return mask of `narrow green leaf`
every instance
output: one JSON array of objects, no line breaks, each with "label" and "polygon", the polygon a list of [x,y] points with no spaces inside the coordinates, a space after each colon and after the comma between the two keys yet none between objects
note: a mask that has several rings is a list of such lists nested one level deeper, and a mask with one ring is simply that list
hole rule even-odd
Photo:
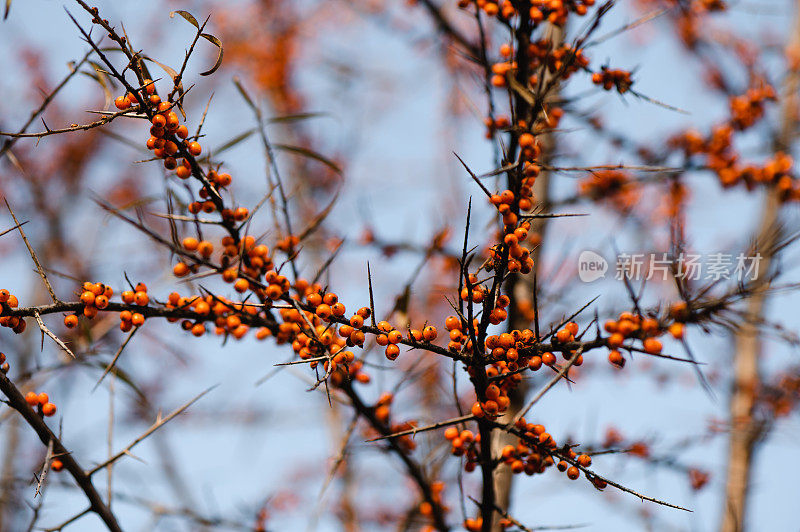
[{"label": "narrow green leaf", "polygon": [[332,160],[318,153],[306,148],[281,144],[272,144],[273,148],[291,152],[319,161],[333,170],[338,174],[342,174],[341,168]]},{"label": "narrow green leaf", "polygon": [[216,156],[230,149],[251,136],[258,130],[254,128],[242,133],[234,137],[228,141],[224,143],[218,147],[209,151]]}]

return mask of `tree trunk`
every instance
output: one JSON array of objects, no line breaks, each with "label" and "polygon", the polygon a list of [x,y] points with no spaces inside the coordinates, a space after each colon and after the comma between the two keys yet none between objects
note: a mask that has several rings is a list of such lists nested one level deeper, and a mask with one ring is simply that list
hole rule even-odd
[{"label": "tree trunk", "polygon": [[[757,443],[763,435],[764,424],[753,416],[761,381],[759,364],[762,350],[761,335],[757,325],[763,316],[766,299],[766,287],[762,287],[747,303],[747,318],[734,335],[734,379],[730,405],[730,433],[725,504],[720,532],[740,532],[745,529],[747,498],[750,481],[753,454]],[[798,101],[798,89],[800,85],[800,72],[792,67],[787,74],[783,91],[781,127],[774,140],[774,151],[788,151],[794,139],[797,123]],[[757,236],[757,244],[762,256],[759,266],[760,275],[767,275],[773,258],[775,241],[778,236],[778,221],[781,204],[776,192],[771,189],[765,199]],[[797,0],[795,18],[788,44],[793,53],[800,50],[800,0]]]}]

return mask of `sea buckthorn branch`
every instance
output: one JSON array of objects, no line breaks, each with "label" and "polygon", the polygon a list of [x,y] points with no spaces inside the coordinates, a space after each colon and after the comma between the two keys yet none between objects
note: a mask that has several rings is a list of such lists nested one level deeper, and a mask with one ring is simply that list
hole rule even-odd
[{"label": "sea buckthorn branch", "polygon": [[443,13],[441,7],[437,6],[433,0],[419,0],[419,4],[426,8],[428,12],[433,19],[437,26],[438,30],[465,49],[474,58],[481,58],[480,49],[468,40],[461,32],[456,29]]},{"label": "sea buckthorn branch", "polygon": [[192,405],[216,387],[216,385],[203,391],[190,400],[174,410],[166,416],[162,417],[159,411],[156,421],[146,430],[139,436],[134,439],[130,444],[101,463],[91,469],[86,471],[86,476],[90,477],[112,464],[124,456],[130,456],[131,449],[143,441],[170,421],[185,411]]},{"label": "sea buckthorn branch", "polygon": [[109,112],[96,121],[84,124],[73,124],[66,128],[54,129],[48,128],[44,131],[29,133],[16,133],[0,132],[0,136],[5,136],[13,139],[26,138],[35,138],[39,139],[52,135],[68,133],[78,131],[85,131],[107,125],[117,118],[122,117],[141,118],[145,118],[145,115],[140,115],[133,111],[125,111]]},{"label": "sea buckthorn branch", "polygon": [[4,196],[4,202],[16,225],[16,228],[20,235],[37,269],[37,271],[50,296],[54,303],[58,303],[59,301],[46,275],[36,254],[27,237],[10,204]]},{"label": "sea buckthorn branch", "polygon": [[[295,256],[292,252],[293,247],[291,238],[293,234],[291,219],[289,213],[287,197],[284,188],[276,158],[265,127],[262,113],[260,108],[255,103],[246,91],[239,80],[235,80],[235,85],[253,113],[257,123],[257,128],[268,162],[267,179],[271,188],[277,188],[281,202],[281,209],[286,227],[286,231],[289,244],[286,251],[294,277],[298,278],[298,271],[294,260]],[[271,183],[274,175],[275,184]]]},{"label": "sea buckthorn branch", "polygon": [[53,453],[68,471],[88,500],[90,505],[90,511],[98,515],[108,529],[113,532],[118,532],[122,531],[114,515],[94,487],[90,478],[59,439],[51,430],[40,416],[29,405],[25,398],[10,379],[4,373],[0,371],[0,389],[8,400],[6,404],[18,412],[37,434],[39,438],[46,447],[52,445]]},{"label": "sea buckthorn branch", "polygon": [[[522,253],[517,246],[525,237],[520,238],[516,231],[521,228],[527,238],[528,228],[518,224],[519,220],[542,218],[550,215],[527,215],[522,213],[531,209],[523,207],[523,200],[531,204],[530,198],[523,194],[524,180],[529,177],[533,177],[544,167],[540,165],[534,170],[530,168],[538,162],[535,155],[536,135],[546,131],[551,131],[553,127],[534,129],[545,121],[549,125],[558,115],[544,103],[545,97],[550,90],[551,83],[543,84],[545,68],[549,68],[543,63],[538,67],[540,75],[536,92],[528,90],[530,80],[524,79],[523,90],[512,91],[521,102],[511,110],[516,122],[508,130],[512,143],[516,142],[515,147],[505,154],[508,159],[525,163],[511,162],[501,165],[507,179],[507,190],[497,195],[496,203],[493,194],[487,194],[503,219],[502,230],[496,244],[492,246],[486,268],[495,272],[488,278],[480,282],[475,274],[469,274],[470,261],[464,251],[461,256],[459,278],[459,296],[458,327],[449,328],[451,333],[456,329],[458,334],[451,334],[451,342],[460,344],[457,349],[443,348],[435,345],[423,336],[424,332],[409,329],[407,337],[389,325],[376,324],[374,304],[370,303],[372,326],[365,325],[362,315],[360,320],[347,319],[342,315],[336,315],[333,309],[337,303],[325,301],[326,297],[332,293],[319,287],[309,290],[302,288],[296,275],[294,287],[290,284],[284,289],[279,287],[276,298],[266,297],[265,291],[284,283],[262,282],[260,277],[264,272],[255,271],[252,275],[248,270],[255,259],[264,257],[251,255],[247,239],[239,236],[246,224],[237,227],[233,222],[226,226],[238,259],[235,289],[242,294],[255,294],[262,302],[262,307],[267,313],[270,300],[288,303],[292,308],[281,307],[281,318],[285,319],[282,324],[274,320],[270,321],[263,315],[250,316],[245,310],[246,303],[240,303],[237,309],[235,304],[208,292],[209,301],[199,301],[203,304],[210,303],[234,307],[227,310],[243,323],[264,325],[266,319],[272,327],[270,331],[276,337],[282,336],[278,343],[292,342],[302,335],[307,337],[306,345],[300,346],[301,361],[309,363],[316,369],[319,362],[327,362],[326,376],[317,383],[339,380],[339,390],[342,386],[352,388],[352,375],[348,368],[349,362],[341,364],[345,371],[341,373],[334,372],[333,359],[339,352],[334,354],[331,344],[324,345],[323,337],[329,333],[338,334],[355,345],[363,345],[363,339],[359,342],[352,339],[369,334],[374,335],[379,344],[386,347],[387,357],[397,356],[399,352],[398,344],[435,353],[466,364],[479,401],[480,416],[473,413],[471,417],[476,417],[482,442],[479,461],[484,475],[484,495],[481,505],[483,524],[479,528],[486,528],[497,510],[497,506],[492,493],[486,491],[487,478],[499,463],[498,458],[492,456],[488,443],[492,430],[504,430],[487,414],[485,405],[494,400],[496,383],[526,369],[493,374],[491,366],[500,362],[506,363],[505,357],[511,362],[510,352],[513,348],[518,360],[520,356],[534,360],[537,355],[541,366],[544,354],[549,353],[553,360],[545,364],[558,373],[554,383],[567,376],[570,365],[577,363],[583,352],[602,347],[614,347],[622,349],[640,350],[632,346],[625,346],[622,342],[630,339],[641,340],[645,346],[641,351],[656,356],[667,356],[660,353],[660,347],[651,340],[657,341],[653,336],[637,329],[647,318],[642,317],[639,310],[633,317],[618,320],[623,324],[614,324],[610,337],[584,342],[577,334],[577,323],[573,332],[571,323],[562,323],[544,337],[540,337],[538,329],[538,303],[536,310],[537,317],[536,332],[521,343],[531,345],[516,345],[518,339],[512,336],[513,344],[502,348],[504,357],[486,352],[495,350],[487,344],[497,342],[506,342],[505,338],[490,341],[487,331],[490,325],[498,325],[506,319],[498,319],[508,304],[498,305],[502,298],[509,298],[502,292],[506,291],[512,270],[522,267],[512,262],[519,258],[514,253]],[[215,185],[203,171],[189,145],[185,146],[173,136],[166,136],[169,142],[175,141],[177,151],[188,164],[188,172],[202,183],[216,210],[223,214],[224,204]],[[210,274],[226,275],[230,269],[231,263],[218,265],[186,250],[196,245],[177,244],[160,237],[158,241],[194,265],[211,268]],[[200,322],[219,319],[215,312],[208,313],[193,311],[187,308],[166,309],[174,313],[160,316],[168,318],[184,318]],[[554,78],[565,78],[573,62],[577,60],[580,45],[563,50],[562,65],[555,69]],[[148,83],[143,70],[136,75],[142,78],[140,87],[133,90],[134,100],[148,112],[148,105],[142,102],[152,82]],[[122,312],[141,309],[135,306],[113,306],[119,304],[108,304],[103,310]],[[409,432],[403,431],[390,433],[386,437],[397,444],[400,453],[408,453],[396,440]],[[285,247],[293,267],[298,251],[290,241]],[[559,367],[555,362],[554,353],[563,353],[569,362],[566,367]],[[129,66],[133,70],[141,70],[139,54],[130,56]],[[326,355],[302,360],[303,356],[312,354],[309,345],[317,352],[321,349],[317,344],[322,344],[321,348]],[[23,309],[10,309],[3,317],[17,317]],[[81,303],[69,310],[81,312],[92,306]],[[529,27],[523,33],[527,36],[537,25],[529,24],[526,17],[521,17]],[[150,109],[148,117],[152,120],[160,114]],[[462,345],[454,340],[453,336],[466,340]],[[531,107],[530,113],[520,113],[525,106]],[[548,344],[544,342],[555,334],[556,339]],[[143,223],[133,223],[140,229],[145,230]],[[526,124],[518,124],[516,119],[522,117]],[[267,270],[277,275],[281,268]],[[528,2],[520,3],[526,8],[533,7]],[[186,298],[185,304],[199,299]],[[183,316],[178,316],[177,311],[188,312]],[[562,335],[560,330],[563,325],[567,333]],[[296,292],[295,296],[289,296],[290,289]],[[520,154],[527,149],[530,153],[524,156]],[[477,313],[473,305],[481,305]],[[555,9],[556,19],[562,16]],[[290,228],[287,237],[291,239],[292,232]],[[286,214],[286,203],[284,197],[283,207]],[[466,296],[462,296],[462,289],[466,289]],[[471,176],[478,182],[476,176],[470,171]],[[375,417],[386,428],[386,423]],[[122,46],[125,41],[117,37]],[[372,300],[371,282],[370,278],[370,295]],[[622,326],[624,333],[617,331]],[[480,24],[480,13],[476,12]],[[576,341],[569,341],[570,335]],[[618,333],[622,338],[613,337]],[[630,330],[630,322],[635,328]],[[533,94],[531,103],[528,97]],[[430,499],[435,502],[435,498],[431,495]],[[465,231],[465,250],[467,237]],[[320,301],[311,301],[318,297]],[[476,316],[480,318],[476,324]],[[164,113],[170,109],[164,108]],[[219,206],[215,200],[219,199]],[[222,225],[226,219],[224,215]]]},{"label": "sea buckthorn branch", "polygon": [[[445,520],[444,511],[439,500],[435,496],[430,482],[427,478],[419,464],[405,451],[395,437],[387,439],[387,443],[392,451],[401,459],[410,475],[422,493],[424,500],[431,506],[431,515],[435,528],[441,532],[450,530]],[[369,422],[374,429],[384,436],[390,436],[392,432],[391,428],[377,418],[373,409],[364,404],[357,392],[353,389],[350,382],[345,381],[340,388],[350,400],[354,409]]]},{"label": "sea buckthorn branch", "polygon": [[[575,472],[583,472],[587,479],[598,489],[604,489],[607,484],[622,491],[633,495],[642,500],[652,502],[664,506],[689,512],[692,510],[645,495],[637,492],[598,474],[588,468],[592,460],[580,460],[584,455],[580,457],[574,457],[574,451],[570,452],[558,449],[550,435],[543,431],[544,427],[540,425],[535,427],[541,427],[542,431],[538,434],[528,427],[533,425],[526,424],[524,429],[520,428],[525,419],[521,419],[516,426],[508,428],[502,427],[502,430],[507,430],[515,435],[532,448],[549,457],[557,458],[575,468]],[[572,474],[570,478],[577,479],[579,475]]]},{"label": "sea buckthorn branch", "polygon": [[[155,93],[155,87],[152,81],[146,78],[140,63],[140,58],[129,50],[126,38],[118,35],[114,28],[106,20],[101,19],[96,8],[91,8],[81,0],[76,0],[81,7],[93,16],[92,22],[99,25],[108,32],[108,36],[118,44],[129,61],[128,65],[137,77],[140,85],[149,96],[146,101],[141,91],[132,87],[122,73],[118,72],[113,63],[99,48],[84,29],[70,16],[86,40],[108,67],[112,76],[123,84],[128,91],[127,97],[119,97],[115,103],[118,108],[137,104],[139,110],[144,112],[153,123],[155,128],[150,131],[158,133],[159,124],[168,125],[163,113],[168,112],[174,104],[161,102]],[[177,114],[172,119],[176,124],[175,133],[165,129],[159,136],[152,136],[154,147],[160,137],[173,155],[181,155],[184,162],[183,168],[188,168],[191,175],[201,182],[205,191],[214,207],[222,216],[222,224],[237,245],[240,239],[239,233],[230,216],[225,216],[226,210],[219,192],[202,170],[194,155],[200,155],[200,144],[195,142],[185,145],[176,134],[182,133],[177,125]],[[164,163],[168,169],[176,167],[175,159],[168,155]]]},{"label": "sea buckthorn branch", "polygon": [[28,119],[15,134],[11,135],[7,134],[0,134],[0,135],[12,137],[5,140],[0,148],[0,159],[4,156],[7,151],[11,149],[18,138],[25,133],[36,118],[40,116],[47,108],[64,86],[66,86],[73,77],[88,60],[93,52],[91,49],[71,68],[70,73],[65,76],[54,89],[47,94],[38,108],[32,112]]}]

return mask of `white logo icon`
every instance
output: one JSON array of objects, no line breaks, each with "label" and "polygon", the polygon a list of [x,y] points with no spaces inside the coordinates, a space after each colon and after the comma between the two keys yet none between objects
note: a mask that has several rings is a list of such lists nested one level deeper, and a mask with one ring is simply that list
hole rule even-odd
[{"label": "white logo icon", "polygon": [[578,260],[578,275],[581,281],[588,283],[604,277],[608,269],[608,263],[601,255],[589,250],[585,250],[580,253]]}]

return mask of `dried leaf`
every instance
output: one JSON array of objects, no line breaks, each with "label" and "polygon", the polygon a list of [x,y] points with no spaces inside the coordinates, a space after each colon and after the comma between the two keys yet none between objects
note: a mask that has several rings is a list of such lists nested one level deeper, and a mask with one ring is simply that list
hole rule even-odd
[{"label": "dried leaf", "polygon": [[95,73],[94,75],[90,73],[84,73],[99,83],[104,92],[105,100],[105,105],[104,109],[108,109],[113,101],[114,99],[111,89],[114,87],[114,82],[107,74],[100,65],[93,61],[88,61],[94,69]]},{"label": "dried leaf", "polygon": [[152,58],[147,56],[143,56],[143,59],[150,61],[154,63],[164,70],[168,75],[170,75],[174,83],[174,81],[178,74],[174,69]]},{"label": "dried leaf", "polygon": [[210,34],[204,33],[200,35],[213,44],[218,47],[219,51],[217,59],[213,67],[207,71],[199,73],[202,76],[207,76],[213,74],[221,66],[223,58],[223,47],[221,41],[216,37]]},{"label": "dried leaf", "polygon": [[187,11],[181,10],[177,10],[170,13],[170,18],[174,18],[175,14],[178,14],[194,26],[199,29],[199,25],[197,21],[193,15]]},{"label": "dried leaf", "polygon": [[[207,71],[199,73],[202,76],[207,76],[213,74],[221,65],[223,57],[223,47],[221,41],[213,35],[206,33],[201,33],[200,36],[218,47],[219,51],[217,59],[213,67]],[[174,18],[175,14],[179,15],[199,30],[202,30],[196,18],[192,14],[187,11],[181,10],[170,12],[170,18]]]}]

